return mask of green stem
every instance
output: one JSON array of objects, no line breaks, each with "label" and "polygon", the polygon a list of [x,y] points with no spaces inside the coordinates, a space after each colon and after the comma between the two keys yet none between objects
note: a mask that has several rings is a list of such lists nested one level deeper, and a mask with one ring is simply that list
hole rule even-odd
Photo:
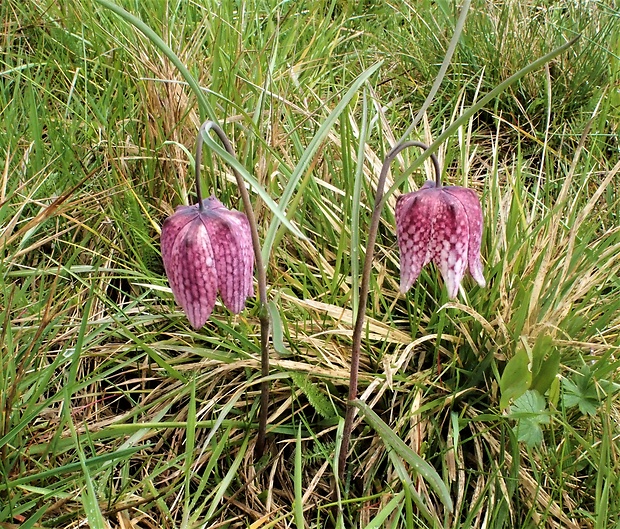
[{"label": "green stem", "polygon": [[[415,146],[425,146],[415,142],[398,143],[388,154],[383,166],[377,187],[377,191],[370,228],[360,290],[353,340],[349,392],[349,403],[357,398],[357,393],[359,362],[361,347],[361,338],[368,294],[370,275],[372,267],[373,253],[381,212],[386,201],[393,192],[429,157],[433,157],[439,146],[474,115],[493,99],[498,96],[507,88],[529,73],[538,69],[573,45],[581,37],[578,35],[571,40],[521,69],[497,86],[468,109],[452,123],[445,130],[415,161],[394,183],[384,194],[383,190],[389,166],[396,155],[406,147]],[[348,402],[338,464],[338,472],[341,479],[344,475],[354,416],[354,409]]]},{"label": "green stem", "polygon": [[[351,361],[349,390],[342,441],[340,449],[338,467],[340,478],[344,476],[354,417],[356,409],[350,403],[357,399],[358,389],[359,363],[360,359],[362,335],[369,289],[369,285],[375,245],[383,203],[384,187],[391,163],[402,150],[411,147],[420,147],[425,150],[429,148],[425,144],[415,141],[409,141],[397,145],[389,152],[384,161],[378,182],[368,238],[360,289],[357,314],[354,328]],[[435,179],[437,187],[441,187],[441,169],[435,154],[430,154],[435,170]]]},{"label": "green stem", "polygon": [[[263,263],[261,248],[255,217],[249,195],[243,177],[233,166],[232,168],[243,203],[245,213],[248,219],[251,232],[257,277],[260,307],[259,316],[261,327],[261,373],[264,380],[269,374],[269,315],[267,307],[267,297],[266,272]],[[197,140],[196,159],[196,190],[199,202],[199,208],[202,207],[202,196],[200,180],[200,162],[202,151],[203,135],[207,135],[210,130],[214,131],[227,151],[232,157],[237,158],[231,143],[219,125],[212,121],[206,121],[200,128]],[[269,381],[263,380],[261,384],[261,390],[259,422],[256,450],[258,457],[262,456],[265,447],[266,429],[268,414],[269,392]]]}]

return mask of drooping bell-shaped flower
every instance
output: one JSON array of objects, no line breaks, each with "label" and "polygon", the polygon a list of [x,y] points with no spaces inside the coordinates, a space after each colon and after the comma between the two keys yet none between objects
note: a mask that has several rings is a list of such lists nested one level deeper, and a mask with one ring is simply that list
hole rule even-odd
[{"label": "drooping bell-shaped flower", "polygon": [[250,227],[247,217],[241,212],[227,209],[216,197],[212,196],[199,205],[178,207],[173,215],[167,218],[162,226],[161,247],[164,266],[175,299],[184,311],[193,327],[198,329],[206,323],[214,307],[218,290],[225,307],[238,314],[244,307],[246,298],[253,295],[253,280],[254,257]]},{"label": "drooping bell-shaped flower", "polygon": [[397,238],[401,257],[401,292],[407,292],[416,280],[422,268],[432,261],[438,266],[446,283],[449,297],[456,298],[463,275],[467,269],[479,285],[484,287],[486,283],[482,273],[480,254],[483,221],[480,202],[475,192],[470,189],[454,186],[445,186],[437,187],[435,181],[427,181],[418,191],[402,195],[398,199],[396,207]]}]

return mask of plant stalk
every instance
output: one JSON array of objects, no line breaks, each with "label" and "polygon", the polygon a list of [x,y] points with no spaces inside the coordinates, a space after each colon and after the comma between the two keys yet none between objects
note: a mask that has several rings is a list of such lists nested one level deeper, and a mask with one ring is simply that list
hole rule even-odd
[{"label": "plant stalk", "polygon": [[[388,154],[384,161],[378,182],[369,232],[361,281],[356,318],[353,335],[349,390],[342,441],[339,454],[338,471],[340,479],[344,478],[348,452],[356,409],[350,404],[358,397],[358,377],[362,335],[369,289],[370,278],[374,254],[374,250],[381,214],[385,183],[390,166],[395,157],[403,150],[410,147],[419,147],[425,150],[428,148],[425,144],[417,141],[408,141],[396,145]],[[437,187],[441,187],[441,169],[436,155],[430,154],[435,170],[435,179]]]},{"label": "plant stalk", "polygon": [[[249,195],[243,177],[235,168],[231,166],[243,204],[245,213],[250,227],[256,269],[260,307],[259,314],[261,333],[261,372],[262,376],[258,433],[256,447],[257,456],[261,457],[264,451],[266,434],[270,385],[268,381],[264,380],[269,374],[270,369],[269,364],[269,314],[267,306],[267,295],[266,272],[263,263],[261,248],[255,217]],[[231,143],[224,132],[218,124],[210,120],[203,123],[200,128],[197,139],[195,164],[196,190],[200,211],[204,208],[202,201],[202,194],[200,178],[200,169],[202,153],[203,135],[213,130],[220,140],[227,152],[232,156],[236,158],[235,152]]]}]

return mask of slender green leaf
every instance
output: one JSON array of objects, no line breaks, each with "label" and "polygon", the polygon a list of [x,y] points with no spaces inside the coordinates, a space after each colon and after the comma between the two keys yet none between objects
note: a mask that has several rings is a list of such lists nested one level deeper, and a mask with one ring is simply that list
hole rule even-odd
[{"label": "slender green leaf", "polygon": [[[378,70],[382,63],[380,62],[367,69],[356,79],[335,108],[323,122],[314,136],[295,167],[283,192],[279,202],[281,208],[286,208],[294,193],[300,180],[304,174],[312,159],[321,145],[330,130],[338,118],[364,83]],[[267,260],[273,246],[279,236],[278,232],[280,225],[280,220],[278,216],[271,221],[263,246],[263,258]],[[302,191],[298,189],[298,193]]]},{"label": "slender green leaf", "polygon": [[387,519],[398,506],[400,502],[402,502],[405,493],[401,491],[392,498],[373,518],[363,529],[380,529],[384,527],[384,523]]},{"label": "slender green leaf", "polygon": [[425,160],[435,153],[444,142],[472,117],[487,104],[502,93],[508,88],[526,75],[537,70],[572,46],[581,36],[577,36],[561,46],[526,66],[498,85],[465,111],[444,130],[436,139],[412,164],[402,175],[395,179],[394,183],[384,195],[380,205],[382,207],[393,192],[400,188],[400,187],[415,170],[423,164]]},{"label": "slender green leaf", "polygon": [[294,481],[294,517],[296,525],[298,529],[305,529],[304,515],[303,510],[303,478],[302,455],[301,430],[301,425],[299,425],[296,438],[295,452]]},{"label": "slender green leaf", "polygon": [[[236,169],[243,178],[249,185],[260,197],[274,215],[278,219],[296,236],[302,239],[306,239],[305,235],[294,225],[288,219],[284,210],[286,204],[281,201],[279,206],[268,193],[248,171],[241,163],[240,161],[229,153],[207,133],[203,133],[204,143],[214,151],[232,167]],[[267,261],[267,254],[262,257]]]},{"label": "slender green leaf", "polygon": [[423,459],[400,439],[386,423],[365,403],[359,400],[355,400],[351,404],[358,408],[363,414],[369,425],[373,427],[381,437],[386,444],[408,463],[425,479],[431,488],[439,497],[448,511],[452,512],[453,508],[453,504],[447,487],[439,475],[431,465]]},{"label": "slender green leaf", "polygon": [[94,0],[106,8],[114,12],[126,22],[134,26],[146,36],[156,47],[160,49],[179,71],[193,92],[197,99],[199,104],[201,115],[201,121],[204,121],[207,117],[217,123],[217,117],[198,82],[178,57],[159,35],[152,30],[147,24],[118,5],[107,0]]}]

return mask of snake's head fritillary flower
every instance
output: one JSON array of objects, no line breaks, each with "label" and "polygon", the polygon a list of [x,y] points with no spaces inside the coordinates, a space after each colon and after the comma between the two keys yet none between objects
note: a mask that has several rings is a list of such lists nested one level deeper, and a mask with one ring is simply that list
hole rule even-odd
[{"label": "snake's head fritillary flower", "polygon": [[218,199],[213,196],[204,200],[201,209],[199,205],[178,207],[173,215],[167,218],[162,226],[161,245],[164,267],[175,299],[184,311],[193,327],[199,329],[206,323],[214,307],[218,290],[225,306],[233,312],[238,314],[243,309],[247,298],[253,294],[253,278],[254,258],[250,228],[247,217],[241,212],[227,209]]},{"label": "snake's head fritillary flower", "polygon": [[427,181],[418,191],[402,195],[398,199],[396,207],[397,238],[401,257],[401,292],[407,292],[416,280],[422,268],[432,261],[438,266],[446,284],[450,298],[455,298],[466,269],[469,269],[472,276],[480,286],[484,287],[486,283],[482,273],[480,253],[483,220],[480,202],[474,191],[463,187],[449,186],[436,187],[435,181]]}]

